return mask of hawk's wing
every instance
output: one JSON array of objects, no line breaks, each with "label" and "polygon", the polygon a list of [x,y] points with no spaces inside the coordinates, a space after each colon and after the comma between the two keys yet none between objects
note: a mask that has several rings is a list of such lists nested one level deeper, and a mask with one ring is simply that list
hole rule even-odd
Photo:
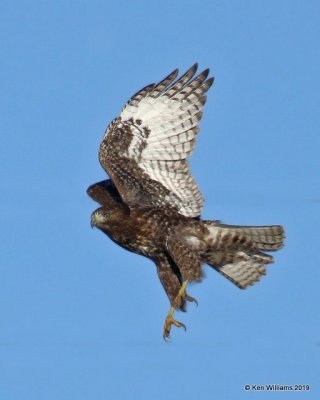
[{"label": "hawk's wing", "polygon": [[88,187],[87,193],[91,198],[102,206],[107,204],[111,206],[117,204],[122,203],[121,198],[117,190],[110,179],[108,180],[100,181]]},{"label": "hawk's wing", "polygon": [[125,106],[120,115],[108,127],[100,147],[99,158],[102,165],[112,179],[124,202],[130,206],[137,205],[159,207],[173,207],[181,214],[192,217],[199,216],[203,205],[203,197],[195,181],[191,175],[187,159],[192,153],[195,146],[195,139],[199,129],[198,124],[202,116],[202,108],[206,101],[205,94],[213,82],[213,78],[207,79],[209,72],[208,68],[194,78],[197,68],[197,63],[176,81],[178,70],[174,71],[159,83],[147,86],[132,97]]}]

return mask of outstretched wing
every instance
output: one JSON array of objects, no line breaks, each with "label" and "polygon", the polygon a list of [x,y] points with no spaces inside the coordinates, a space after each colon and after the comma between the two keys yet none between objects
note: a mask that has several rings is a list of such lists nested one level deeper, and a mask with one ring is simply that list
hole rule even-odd
[{"label": "outstretched wing", "polygon": [[197,64],[196,64],[177,80],[178,70],[174,71],[159,83],[147,86],[141,90],[130,99],[119,116],[108,127],[100,147],[99,158],[101,164],[113,181],[124,202],[130,206],[172,207],[185,216],[194,217],[199,216],[203,205],[203,197],[195,181],[191,175],[187,159],[192,153],[194,149],[196,136],[199,131],[198,125],[202,115],[202,109],[206,101],[205,94],[213,82],[213,78],[207,79],[209,73],[208,69],[196,76]]},{"label": "outstretched wing", "polygon": [[123,202],[117,190],[110,179],[95,183],[88,187],[87,193],[91,198],[102,206],[108,204],[106,205],[112,206]]}]

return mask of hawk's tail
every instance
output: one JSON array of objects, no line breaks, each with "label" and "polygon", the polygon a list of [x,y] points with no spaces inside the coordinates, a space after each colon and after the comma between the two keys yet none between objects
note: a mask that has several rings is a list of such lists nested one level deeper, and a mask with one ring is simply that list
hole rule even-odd
[{"label": "hawk's tail", "polygon": [[210,249],[206,251],[202,258],[204,262],[210,265],[232,282],[242,289],[257,282],[261,276],[266,274],[265,265],[273,262],[273,257],[262,252],[263,251],[275,251],[283,247],[284,235],[284,231],[283,227],[279,225],[271,226],[240,226],[220,224],[212,221],[203,221],[208,231],[208,235],[204,238]]}]

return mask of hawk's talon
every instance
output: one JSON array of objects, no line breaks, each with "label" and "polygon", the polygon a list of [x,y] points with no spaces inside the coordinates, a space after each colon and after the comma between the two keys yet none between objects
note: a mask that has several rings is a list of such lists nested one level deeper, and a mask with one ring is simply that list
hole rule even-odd
[{"label": "hawk's talon", "polygon": [[173,325],[177,327],[182,327],[186,332],[186,325],[174,319],[173,316],[174,309],[175,308],[171,307],[168,315],[165,321],[163,335],[163,337],[165,341],[169,340],[170,336],[171,326]]},{"label": "hawk's talon", "polygon": [[190,302],[194,302],[196,305],[197,306],[198,306],[198,302],[195,298],[191,296],[186,293],[185,294],[185,299]]},{"label": "hawk's talon", "polygon": [[186,298],[189,301],[195,301],[197,304],[197,301],[186,293],[186,287],[188,283],[188,280],[185,280],[182,284],[177,295],[174,300],[170,308],[169,312],[165,321],[163,335],[164,340],[168,340],[170,336],[171,326],[173,325],[177,327],[182,327],[186,330],[186,325],[174,319],[173,316],[175,309],[180,307],[180,306]]}]

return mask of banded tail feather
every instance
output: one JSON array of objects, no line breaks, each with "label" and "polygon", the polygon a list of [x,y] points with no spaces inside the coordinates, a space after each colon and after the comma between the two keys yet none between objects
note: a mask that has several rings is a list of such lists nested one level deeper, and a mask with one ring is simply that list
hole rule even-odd
[{"label": "banded tail feather", "polygon": [[241,226],[220,224],[210,221],[204,221],[209,233],[205,240],[210,246],[211,251],[206,253],[203,261],[215,269],[225,277],[240,288],[243,289],[258,282],[262,276],[266,274],[266,270],[265,265],[273,263],[273,257],[261,251],[275,251],[283,247],[284,233],[283,227],[279,225],[269,226]]}]

